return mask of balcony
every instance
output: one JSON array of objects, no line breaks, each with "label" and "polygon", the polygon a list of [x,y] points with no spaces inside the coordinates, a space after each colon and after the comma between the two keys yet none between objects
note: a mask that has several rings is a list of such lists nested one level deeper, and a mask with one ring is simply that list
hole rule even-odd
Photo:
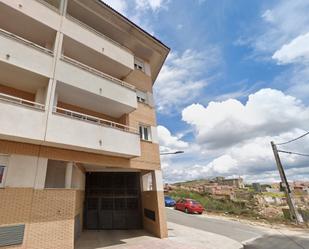
[{"label": "balcony", "polygon": [[[22,23],[21,28],[30,27],[33,31],[37,25],[39,25],[34,22],[38,22],[47,26],[55,30],[59,29],[61,21],[61,17],[57,8],[57,1],[48,0],[30,0],[22,1],[2,0],[1,11],[0,23],[5,24],[14,18],[14,24],[16,25],[15,29],[18,29],[18,23]],[[29,29],[27,29],[29,33]]]},{"label": "balcony", "polygon": [[[58,91],[63,100],[67,99],[71,99],[71,102],[77,101],[78,102],[69,104],[80,105],[82,99],[89,102],[85,108],[94,109],[101,108],[95,111],[106,113],[106,114],[117,118],[123,115],[131,112],[137,108],[137,104],[136,93],[134,87],[126,83],[76,61],[66,57],[62,57],[57,67],[56,74],[56,78],[59,82],[57,85]],[[75,100],[70,96],[75,95]]]},{"label": "balcony", "polygon": [[0,29],[0,46],[1,50],[0,55],[0,61],[28,70],[47,77],[52,77],[53,53],[51,50],[44,48],[34,43],[24,39],[7,31]]},{"label": "balcony", "polygon": [[27,100],[6,94],[0,93],[0,138],[2,139],[22,141],[26,142],[30,141],[34,143],[40,143],[44,138],[45,128],[44,124],[45,114],[45,107],[43,104]]},{"label": "balcony", "polygon": [[46,138],[46,143],[49,145],[69,149],[80,150],[103,154],[116,156],[129,157],[127,158],[140,156],[140,141],[138,131],[134,128],[118,123],[77,112],[62,108],[54,107],[53,114],[49,117]]},{"label": "balcony", "polygon": [[[94,56],[95,57],[91,56],[90,60],[95,60],[97,56],[98,60],[94,65],[98,66],[97,69],[119,78],[125,77],[128,73],[134,69],[134,57],[132,53],[126,48],[120,45],[104,35],[83,23],[74,18],[69,15],[68,14],[64,20],[63,19],[62,32],[68,37],[64,39],[64,53],[68,56],[74,59],[81,60],[86,60],[87,54],[87,49],[91,49]],[[73,47],[79,47],[78,54],[75,54],[76,50],[74,51]],[[83,46],[79,45],[78,43],[85,45]],[[85,55],[81,55],[84,51]]]}]

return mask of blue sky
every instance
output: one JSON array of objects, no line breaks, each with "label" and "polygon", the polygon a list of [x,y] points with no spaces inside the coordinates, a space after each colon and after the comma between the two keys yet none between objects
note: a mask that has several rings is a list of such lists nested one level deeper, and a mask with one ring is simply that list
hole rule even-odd
[{"label": "blue sky", "polygon": [[[171,182],[212,177],[220,175],[228,177],[243,176],[247,182],[259,181],[264,182],[279,180],[269,143],[272,140],[280,142],[302,134],[309,129],[309,0],[282,1],[278,0],[222,0],[218,1],[206,0],[110,0],[106,2],[169,46],[171,52],[155,84],[155,95],[157,107],[158,131],[162,151],[185,150],[183,155],[165,156],[161,158],[165,182]],[[283,155],[282,159],[290,180],[309,180],[309,161],[305,158]],[[296,143],[283,148],[309,154],[309,140],[306,138]]]}]

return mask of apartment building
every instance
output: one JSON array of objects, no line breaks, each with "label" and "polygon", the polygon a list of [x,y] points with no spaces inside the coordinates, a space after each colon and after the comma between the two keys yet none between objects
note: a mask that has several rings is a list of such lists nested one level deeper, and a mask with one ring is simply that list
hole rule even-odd
[{"label": "apartment building", "polygon": [[0,248],[71,249],[83,230],[126,229],[144,229],[161,238],[168,236],[163,205],[163,189],[152,87],[170,49],[100,0],[0,0],[0,185]]}]

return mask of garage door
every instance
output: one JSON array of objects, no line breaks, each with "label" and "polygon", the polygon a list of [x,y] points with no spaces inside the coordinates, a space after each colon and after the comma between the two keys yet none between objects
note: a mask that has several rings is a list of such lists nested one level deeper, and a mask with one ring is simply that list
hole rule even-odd
[{"label": "garage door", "polygon": [[85,229],[94,229],[98,230],[105,229],[138,229],[142,228],[141,221],[140,184],[140,177],[139,173],[131,172],[129,173],[91,172],[86,173],[86,185],[85,212],[84,223]]}]

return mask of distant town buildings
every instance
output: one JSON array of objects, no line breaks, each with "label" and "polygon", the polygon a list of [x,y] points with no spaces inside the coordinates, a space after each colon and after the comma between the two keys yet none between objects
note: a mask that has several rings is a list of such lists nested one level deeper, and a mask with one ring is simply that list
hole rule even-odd
[{"label": "distant town buildings", "polygon": [[[171,184],[166,184],[164,189],[165,193],[176,191],[181,191],[196,192],[206,197],[208,196],[214,199],[235,201],[244,203],[248,208],[253,209],[262,217],[270,217],[268,218],[282,217],[284,212],[288,209],[286,196],[283,187],[282,189],[282,184],[278,183],[265,184],[257,183],[248,184],[245,186],[242,178],[225,179],[224,177],[216,177],[212,179],[204,179],[186,182]],[[308,210],[309,204],[309,182],[294,181],[289,184],[298,208],[301,210]],[[303,211],[306,216],[308,211]]]},{"label": "distant town buildings", "polygon": [[261,184],[259,183],[252,183],[252,188],[253,186],[254,191],[259,193],[262,192]]},{"label": "distant town buildings", "polygon": [[214,198],[219,199],[226,199],[233,200],[236,198],[235,191],[235,186],[221,185],[218,183],[211,183],[213,184],[204,186],[204,192],[212,195]]},{"label": "distant town buildings", "polygon": [[[165,184],[164,190],[167,193],[176,189],[179,189],[196,192],[209,195],[216,199],[233,200],[248,200],[254,195],[261,195],[257,203],[278,206],[286,205],[286,198],[284,192],[282,188],[282,184],[278,183],[266,184],[256,183],[252,183],[251,187],[245,187],[243,179],[241,177],[237,178],[227,179],[224,177],[219,176],[214,178],[210,180],[200,180],[182,183],[171,184]],[[304,204],[308,203],[309,199],[309,182],[304,182],[296,181],[290,183],[290,187],[293,192],[295,196],[296,202],[300,204]]]}]

